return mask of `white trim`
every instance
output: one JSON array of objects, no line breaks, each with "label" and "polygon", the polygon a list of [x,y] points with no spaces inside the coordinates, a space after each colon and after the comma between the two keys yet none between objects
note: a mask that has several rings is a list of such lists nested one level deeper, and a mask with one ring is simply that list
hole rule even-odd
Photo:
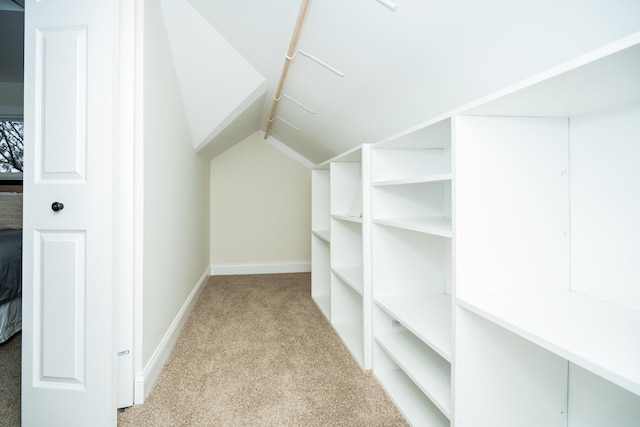
[{"label": "white trim", "polygon": [[116,336],[118,360],[116,372],[117,376],[116,404],[118,408],[131,406],[134,401],[134,326],[134,209],[135,202],[132,183],[134,179],[135,167],[134,159],[135,137],[134,109],[135,105],[135,52],[134,48],[136,24],[135,17],[135,4],[125,0],[120,0],[118,4],[119,16],[119,38],[117,42],[118,66],[116,93],[118,100],[116,129],[118,134],[115,155],[118,163],[113,165],[114,177],[114,200],[118,201],[113,208],[114,228],[114,258],[116,262],[114,273],[117,279],[116,292],[116,306],[113,310],[117,320]]},{"label": "white trim", "polygon": [[304,262],[263,263],[251,264],[212,264],[210,272],[212,276],[219,275],[232,275],[255,274],[293,273],[306,272],[311,272],[311,261],[306,261]]},{"label": "white trim", "polygon": [[[133,191],[134,195],[133,204],[133,276],[133,367],[134,373],[142,372],[144,368],[143,354],[143,346],[144,282],[143,278],[144,266],[143,262],[144,258],[144,33],[145,23],[144,18],[145,0],[137,0],[135,4],[135,36],[134,57],[135,61],[134,68],[134,126]],[[136,392],[139,388],[138,377],[134,375],[134,403],[144,401],[144,392],[140,393],[139,400]],[[142,379],[142,386],[139,390],[143,390],[144,382]]]},{"label": "white trim", "polygon": [[154,385],[160,372],[177,340],[183,326],[207,280],[209,276],[209,267],[203,274],[188,297],[160,343],[142,372],[135,375],[134,404],[142,404]]},{"label": "white trim", "polygon": [[[305,167],[311,169],[315,164],[282,142],[272,135],[268,135],[266,142],[268,143]],[[264,131],[260,131],[261,136],[264,137]]]},{"label": "white trim", "polygon": [[264,79],[238,106],[217,125],[215,129],[211,132],[201,141],[195,145],[194,149],[198,152],[200,152],[207,148],[233,121],[237,119],[267,92],[268,88],[266,81]]},{"label": "white trim", "polygon": [[144,403],[145,397],[145,383],[144,372],[143,374],[139,374],[135,376],[134,385],[134,404],[140,404]]}]

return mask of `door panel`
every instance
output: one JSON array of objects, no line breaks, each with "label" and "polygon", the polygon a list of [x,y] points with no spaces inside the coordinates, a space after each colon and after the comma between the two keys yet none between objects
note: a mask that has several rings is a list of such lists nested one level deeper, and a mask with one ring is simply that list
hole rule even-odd
[{"label": "door panel", "polygon": [[85,265],[85,236],[83,232],[43,232],[36,235],[35,257],[42,269],[36,268],[34,303],[36,310],[35,328],[39,328],[41,361],[41,365],[35,370],[39,373],[37,381],[39,385],[53,387],[57,385],[68,389],[71,384],[80,389],[84,388],[86,343],[84,339],[85,333],[85,298],[86,294]]},{"label": "door panel", "polygon": [[[22,426],[116,426],[116,352],[114,304],[115,288],[113,256],[119,240],[113,225],[114,209],[113,153],[116,149],[117,103],[117,0],[90,2],[79,0],[29,0],[25,6],[25,145],[23,252],[23,337]],[[52,209],[54,201],[63,204],[62,209]]]},{"label": "door panel", "polygon": [[38,66],[36,73],[36,122],[43,124],[36,129],[36,170],[40,179],[84,179],[86,172],[86,146],[87,110],[86,106],[87,92],[87,27],[72,27],[53,30],[36,30],[36,62]]}]

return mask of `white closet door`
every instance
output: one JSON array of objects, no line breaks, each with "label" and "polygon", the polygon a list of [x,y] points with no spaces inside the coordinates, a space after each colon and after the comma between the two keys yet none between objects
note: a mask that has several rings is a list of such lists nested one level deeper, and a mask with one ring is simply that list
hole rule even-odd
[{"label": "white closet door", "polygon": [[115,136],[114,125],[116,1],[87,2],[76,0],[32,0],[25,3],[25,148],[24,235],[22,425],[27,426],[116,426],[115,367],[116,358],[113,323],[113,250],[112,155]]}]

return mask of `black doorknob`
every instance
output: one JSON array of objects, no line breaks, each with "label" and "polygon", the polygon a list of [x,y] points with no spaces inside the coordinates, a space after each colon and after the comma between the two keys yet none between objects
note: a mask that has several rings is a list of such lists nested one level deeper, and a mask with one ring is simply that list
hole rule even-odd
[{"label": "black doorknob", "polygon": [[64,207],[63,203],[57,202],[55,202],[51,204],[51,209],[56,212],[62,210]]}]

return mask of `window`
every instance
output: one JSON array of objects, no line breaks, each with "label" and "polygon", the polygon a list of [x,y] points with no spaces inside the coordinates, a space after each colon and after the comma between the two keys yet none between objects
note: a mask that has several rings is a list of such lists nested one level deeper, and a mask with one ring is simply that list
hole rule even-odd
[{"label": "window", "polygon": [[24,154],[24,125],[22,121],[16,120],[0,120],[0,172],[23,172]]}]

